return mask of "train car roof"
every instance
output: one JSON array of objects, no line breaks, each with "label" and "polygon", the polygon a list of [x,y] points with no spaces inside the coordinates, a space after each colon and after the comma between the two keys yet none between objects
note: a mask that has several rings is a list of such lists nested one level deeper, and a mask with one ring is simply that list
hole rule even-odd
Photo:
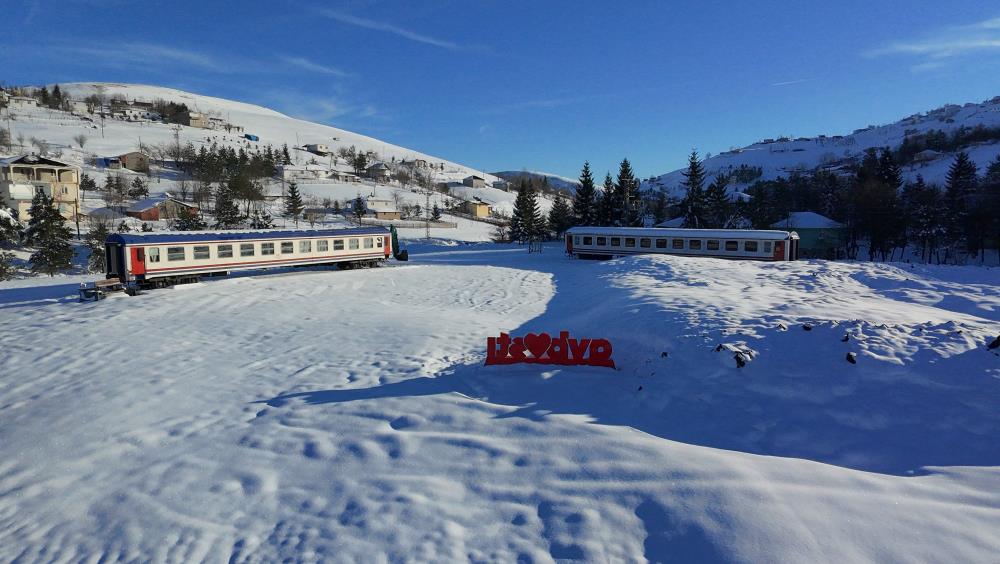
[{"label": "train car roof", "polygon": [[798,239],[798,235],[794,232],[776,230],[712,229],[656,228],[599,227],[595,226],[576,226],[566,231],[570,234],[590,234],[632,236],[698,238],[780,240],[784,240],[790,237]]},{"label": "train car roof", "polygon": [[207,241],[229,241],[275,239],[285,239],[311,237],[336,237],[374,235],[380,235],[384,236],[389,233],[388,229],[381,227],[360,227],[358,228],[323,229],[281,230],[239,230],[217,231],[185,231],[134,233],[117,233],[109,235],[107,239],[110,242],[129,244],[185,243]]}]

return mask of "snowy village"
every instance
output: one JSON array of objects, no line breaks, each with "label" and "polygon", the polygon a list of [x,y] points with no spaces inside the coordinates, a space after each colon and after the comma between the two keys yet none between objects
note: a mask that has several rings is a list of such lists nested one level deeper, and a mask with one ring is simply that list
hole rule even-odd
[{"label": "snowy village", "polygon": [[[84,3],[65,6],[67,22],[119,24],[121,36],[101,40],[74,30],[48,48],[0,50],[0,471],[0,562],[996,562],[1000,549],[1000,85],[993,70],[1000,62],[1000,12],[977,2],[944,16],[933,1],[905,16],[874,6],[863,24],[848,6],[753,12],[738,3],[693,7],[638,3],[619,13],[595,2],[573,13],[544,4],[514,14],[493,5],[319,5],[277,15],[266,2],[247,2],[238,16],[225,6],[189,4],[133,7],[122,13],[96,13]],[[5,12],[17,26],[15,44],[53,25],[38,1],[16,0]],[[597,76],[639,67],[658,70],[629,88],[604,89]],[[725,57],[684,21],[728,29]],[[567,38],[596,20],[609,29],[585,45]],[[665,72],[686,60],[700,61],[689,80]],[[839,43],[837,56],[806,40],[822,33]],[[662,35],[633,34],[636,20],[671,31]],[[130,16],[153,22],[141,35],[129,29]],[[247,42],[246,29],[274,29]]]}]

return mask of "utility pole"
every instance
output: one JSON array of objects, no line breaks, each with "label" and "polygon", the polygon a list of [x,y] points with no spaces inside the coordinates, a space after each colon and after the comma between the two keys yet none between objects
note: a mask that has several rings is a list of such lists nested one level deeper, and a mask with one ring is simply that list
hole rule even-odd
[{"label": "utility pole", "polygon": [[425,194],[425,238],[430,241],[430,210],[429,212],[430,204],[430,191],[428,190]]}]

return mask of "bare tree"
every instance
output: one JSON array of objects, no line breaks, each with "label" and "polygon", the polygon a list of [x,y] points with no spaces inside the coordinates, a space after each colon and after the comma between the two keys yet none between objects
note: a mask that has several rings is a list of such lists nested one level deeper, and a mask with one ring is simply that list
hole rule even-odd
[{"label": "bare tree", "polygon": [[43,139],[40,139],[35,137],[31,137],[30,140],[31,145],[37,148],[39,155],[46,155],[48,152],[49,145],[47,141]]},{"label": "bare tree", "polygon": [[404,166],[400,166],[394,171],[393,177],[400,185],[403,189],[407,189],[407,186],[412,182],[413,176],[411,171],[408,167]]},{"label": "bare tree", "polygon": [[87,136],[81,133],[73,137],[73,141],[82,149],[83,149],[87,141]]},{"label": "bare tree", "polygon": [[23,151],[25,146],[25,138],[24,134],[19,132],[17,136],[18,143],[21,151]]}]

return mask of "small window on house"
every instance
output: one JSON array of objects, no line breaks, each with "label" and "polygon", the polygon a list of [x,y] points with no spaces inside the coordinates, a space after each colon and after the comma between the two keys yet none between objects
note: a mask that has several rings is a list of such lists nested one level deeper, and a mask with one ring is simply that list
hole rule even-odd
[{"label": "small window on house", "polygon": [[290,241],[282,241],[281,244],[281,254],[290,254],[294,252],[294,242]]},{"label": "small window on house", "polygon": [[702,240],[692,239],[688,241],[688,248],[692,250],[701,250],[702,246]]},{"label": "small window on house", "polygon": [[655,248],[660,249],[666,249],[667,247],[667,240],[665,239],[658,239],[660,238],[656,239]]},{"label": "small window on house", "polygon": [[312,253],[312,240],[304,240],[300,241],[299,248],[300,253]]},{"label": "small window on house", "polygon": [[261,255],[275,255],[275,247],[273,242],[266,243],[261,243]]},{"label": "small window on house", "polygon": [[671,244],[671,248],[674,249],[683,249],[684,247],[684,241],[681,239],[672,239]]},{"label": "small window on house", "polygon": [[588,246],[593,245],[593,237],[589,236],[584,236],[583,239],[583,245],[587,245]]},{"label": "small window on house", "polygon": [[156,262],[156,263],[160,262],[160,252],[159,248],[155,247],[148,248],[146,253],[148,262]]},{"label": "small window on house", "polygon": [[597,246],[607,246],[607,238],[605,237],[598,237],[597,236],[596,241]]},{"label": "small window on house", "polygon": [[201,260],[210,259],[210,247],[206,245],[202,246],[193,246],[193,256],[195,260]]},{"label": "small window on house", "polygon": [[345,246],[344,241],[343,239],[337,239],[333,241],[333,247],[335,251],[340,251],[344,250]]},{"label": "small window on house", "polygon": [[618,237],[612,237],[611,240],[611,246],[616,247],[620,247],[621,245],[621,239]]},{"label": "small window on house", "polygon": [[770,241],[765,241],[763,245],[763,249],[765,253],[770,254],[772,251],[772,242]]},{"label": "small window on house", "polygon": [[217,258],[233,258],[233,245],[219,245],[217,248]]},{"label": "small window on house", "polygon": [[374,242],[372,238],[365,238],[364,241],[364,247],[365,249],[369,249],[374,248]]},{"label": "small window on house", "polygon": [[[245,243],[240,245],[240,257],[253,257],[255,254],[255,245],[252,243]],[[273,252],[273,246],[272,249]]]},{"label": "small window on house", "polygon": [[326,240],[318,240],[317,243],[317,252],[327,252],[329,247],[329,242]]},{"label": "small window on house", "polygon": [[749,252],[754,252],[754,253],[758,252],[758,241],[744,241],[744,251]]},{"label": "small window on house", "polygon": [[726,241],[725,244],[725,250],[728,251],[738,251],[739,249],[739,242],[737,241]]},{"label": "small window on house", "polygon": [[719,250],[720,246],[720,242],[717,240],[709,240],[706,242],[706,246],[707,250]]},{"label": "small window on house", "polygon": [[185,247],[167,247],[167,255],[168,261],[181,261],[185,260]]},{"label": "small window on house", "polygon": [[349,245],[348,246],[350,250],[355,250],[359,248],[359,239],[353,238],[352,238],[347,241],[349,241]]},{"label": "small window on house", "polygon": [[651,239],[647,238],[641,238],[640,241],[640,247],[643,248],[651,248],[652,243]]}]

